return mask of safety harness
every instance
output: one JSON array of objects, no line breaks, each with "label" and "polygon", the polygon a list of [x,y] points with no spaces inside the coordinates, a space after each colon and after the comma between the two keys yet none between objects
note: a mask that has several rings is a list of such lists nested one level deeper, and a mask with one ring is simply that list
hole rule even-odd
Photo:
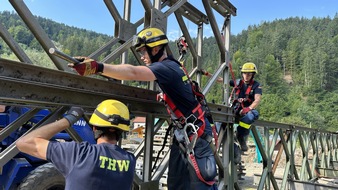
[{"label": "safety harness", "polygon": [[[254,101],[253,100],[249,98],[250,93],[251,93],[254,82],[254,79],[252,78],[249,83],[245,93],[245,98],[239,98],[240,93],[242,88],[245,83],[243,79],[239,81],[239,84],[237,84],[232,68],[232,64],[230,63],[229,65],[232,78],[232,79],[234,83],[234,88],[233,88],[229,98],[229,104],[233,109],[236,116],[238,116],[240,115],[240,111],[245,107],[244,103],[251,103]],[[237,117],[236,118],[237,122],[239,122],[239,125],[247,129],[248,129],[252,126],[249,124],[245,123],[241,121],[237,121],[240,119]],[[233,101],[232,99],[233,97]]]},{"label": "safety harness", "polygon": [[[185,68],[177,61],[169,57],[169,59],[175,62],[181,66],[188,80],[191,85],[193,93],[197,101],[199,102],[195,108],[193,109],[191,114],[187,117],[181,112],[170,98],[164,93],[159,94],[157,97],[158,101],[164,102],[168,112],[169,113],[174,124],[178,129],[174,131],[178,133],[176,137],[180,136],[184,137],[180,140],[178,138],[180,148],[187,154],[189,163],[193,166],[197,176],[201,181],[209,185],[213,185],[216,181],[206,181],[202,176],[197,163],[194,153],[194,149],[197,139],[201,137],[208,141],[209,143],[212,141],[212,137],[203,132],[206,126],[205,119],[206,116],[210,123],[213,123],[213,121],[210,110],[207,105],[205,97],[201,91],[199,86],[197,82],[192,80],[189,76]],[[213,133],[217,135],[215,130],[213,128]],[[195,125],[200,123],[200,126]],[[165,140],[168,134],[166,133]],[[168,128],[167,132],[171,130]],[[157,158],[154,165],[156,165]],[[170,128],[173,126],[172,124]]]},{"label": "safety harness", "polygon": [[201,104],[200,103],[192,110],[192,114],[186,118],[183,114],[176,106],[170,98],[165,94],[163,94],[163,100],[167,109],[168,112],[173,120],[181,130],[184,126],[188,123],[196,124],[194,123],[198,120],[200,120],[203,124],[199,127],[193,127],[197,132],[199,138],[203,133],[205,128],[205,123],[204,116],[205,112],[202,108]]},{"label": "safety harness", "polygon": [[[254,85],[254,81],[255,80],[251,79],[245,93],[245,98],[241,99],[240,97],[239,99],[239,95],[241,91],[242,86],[244,85],[244,81],[242,80],[240,80],[239,85],[237,85],[235,84],[235,87],[232,89],[235,90],[235,98],[233,102],[233,105],[236,105],[237,103],[237,108],[235,109],[235,113],[239,112],[240,110],[244,108],[244,103],[246,102],[251,103],[252,101],[253,100],[249,98],[250,93],[252,89],[253,83]],[[235,83],[235,81],[233,82]],[[239,110],[236,110],[237,109]]]},{"label": "safety harness", "polygon": [[247,129],[250,129],[251,125],[242,121],[239,120],[239,117],[241,110],[246,106],[243,104],[248,103],[252,103],[253,101],[253,100],[249,98],[254,82],[254,81],[255,80],[251,79],[246,90],[245,94],[245,98],[239,98],[239,95],[241,91],[242,86],[244,85],[244,81],[242,79],[237,86],[235,82],[235,87],[232,89],[236,91],[235,94],[235,98],[233,102],[232,106],[234,110],[235,115],[236,115],[235,119],[239,124],[242,128],[243,127]]}]

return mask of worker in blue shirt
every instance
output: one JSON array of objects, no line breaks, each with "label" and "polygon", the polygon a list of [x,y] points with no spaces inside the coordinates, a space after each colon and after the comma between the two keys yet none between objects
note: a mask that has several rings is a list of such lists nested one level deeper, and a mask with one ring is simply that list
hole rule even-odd
[{"label": "worker in blue shirt", "polygon": [[63,118],[59,120],[36,129],[19,139],[16,143],[17,147],[20,151],[51,162],[61,174],[65,177],[66,181],[65,190],[79,189],[84,190],[102,189],[119,190],[130,190],[132,186],[136,162],[135,156],[120,147],[116,144],[122,136],[123,132],[129,131],[130,120],[129,117],[129,111],[126,105],[116,100],[105,100],[98,105],[91,117],[89,123],[92,125],[94,134],[97,144],[91,144],[87,142],[69,142],[49,141],[53,136],[71,126],[82,117],[84,110],[79,107],[72,107]]},{"label": "worker in blue shirt", "polygon": [[[146,64],[136,66],[128,64],[116,64],[100,63],[93,59],[86,57],[75,57],[81,63],[70,63],[69,66],[76,70],[80,75],[85,76],[93,74],[100,74],[112,78],[122,80],[153,81],[157,83],[162,92],[158,99],[164,102],[171,117],[175,132],[174,142],[171,146],[168,175],[168,190],[207,190],[216,189],[215,180],[217,173],[215,158],[208,139],[212,139],[212,128],[199,101],[195,97],[191,83],[182,65],[165,51],[169,41],[164,32],[157,28],[146,28],[134,36],[132,45],[139,54],[141,59]],[[181,147],[185,147],[184,151]]]}]

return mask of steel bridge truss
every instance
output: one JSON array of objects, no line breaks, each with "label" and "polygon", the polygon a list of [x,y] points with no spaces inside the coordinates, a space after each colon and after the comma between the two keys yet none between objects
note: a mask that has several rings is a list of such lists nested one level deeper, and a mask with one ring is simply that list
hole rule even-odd
[{"label": "steel bridge truss", "polygon": [[[127,104],[135,115],[146,117],[146,125],[145,138],[134,152],[136,157],[143,155],[143,163],[142,178],[135,174],[134,189],[155,189],[159,187],[159,181],[168,166],[169,153],[164,157],[153,172],[152,170],[153,160],[152,156],[154,141],[154,136],[162,125],[170,119],[163,105],[155,100],[157,93],[154,85],[150,82],[149,89],[143,89],[103,79],[88,77],[82,77],[75,74],[67,66],[66,61],[48,53],[50,48],[55,48],[53,43],[22,0],[8,0],[59,70],[55,70],[34,66],[31,60],[15,41],[4,26],[0,22],[0,35],[21,62],[0,59],[0,104],[31,107],[31,110],[0,131],[0,142],[30,119],[41,109],[50,109],[51,113],[30,130],[37,128],[58,118],[73,105],[82,106],[86,111],[86,119],[88,119],[98,103],[108,98],[117,99]],[[115,33],[112,39],[88,56],[96,59],[114,46],[118,46],[115,50],[100,61],[109,63],[121,57],[121,64],[127,63],[127,53],[130,49],[141,65],[142,63],[139,56],[131,46],[132,38],[137,32],[137,28],[152,26],[167,31],[167,18],[173,14],[189,46],[190,53],[192,57],[192,70],[188,73],[200,83],[202,78],[196,70],[202,68],[203,62],[202,54],[203,34],[203,26],[210,24],[219,50],[219,60],[218,67],[213,76],[203,88],[203,93],[207,94],[220,75],[224,78],[224,87],[223,99],[228,101],[229,89],[227,85],[229,81],[229,64],[230,30],[231,16],[236,16],[237,9],[228,1],[218,0],[202,0],[205,13],[186,0],[155,0],[151,2],[147,0],[141,0],[144,10],[143,18],[134,23],[130,23],[131,0],[124,0],[123,18],[112,0],[103,0],[114,21]],[[337,134],[305,128],[261,121],[257,121],[252,128],[252,133],[263,161],[262,173],[257,178],[258,189],[273,187],[275,189],[305,189],[317,187],[323,188],[327,186],[316,183],[320,177],[337,177],[336,169],[338,156],[337,147]],[[209,104],[214,120],[221,124],[217,146],[210,145],[215,150],[218,169],[217,185],[219,189],[241,189],[238,180],[237,168],[234,163],[234,115],[229,105]],[[0,169],[19,152],[14,143],[0,153]],[[185,22],[184,18],[195,24],[197,28],[197,38],[194,44]],[[281,180],[275,172],[279,163],[281,163],[284,155],[285,169]],[[219,30],[214,14],[220,14],[224,19],[223,27]],[[73,129],[66,130],[75,141],[82,141],[81,137]],[[302,161],[298,163],[295,159],[295,151],[298,147],[302,151]],[[281,145],[276,156],[274,154],[275,144]],[[338,188],[329,186],[333,189]]]},{"label": "steel bridge truss", "polygon": [[[337,147],[338,143],[337,134],[326,131],[319,131],[319,130],[284,124],[261,121],[257,121],[251,129],[257,147],[262,156],[262,160],[263,166],[261,175],[255,175],[254,183],[258,184],[258,189],[268,188],[279,189],[338,189],[338,187],[328,184],[317,184],[324,181],[319,180],[322,178],[337,178],[338,173],[337,168],[337,160],[338,156]],[[283,168],[282,170],[277,168]]]}]

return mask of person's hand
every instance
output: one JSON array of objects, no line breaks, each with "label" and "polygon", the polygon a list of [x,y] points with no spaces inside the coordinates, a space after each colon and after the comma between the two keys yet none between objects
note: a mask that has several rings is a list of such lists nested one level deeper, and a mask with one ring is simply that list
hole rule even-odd
[{"label": "person's hand", "polygon": [[203,74],[201,75],[205,75],[208,76],[209,74],[206,70],[202,69],[198,69],[200,70],[197,70],[197,72]]},{"label": "person's hand", "polygon": [[72,125],[79,120],[82,116],[84,112],[84,110],[80,107],[76,107],[74,106],[70,108],[70,109],[64,117],[66,119],[67,119],[70,124],[71,125]]},{"label": "person's hand", "polygon": [[242,116],[247,114],[248,112],[252,110],[250,107],[246,107],[244,108],[240,111],[240,115],[242,115]]},{"label": "person's hand", "polygon": [[78,63],[69,63],[68,66],[74,68],[81,76],[85,76],[95,74],[102,72],[103,72],[103,64],[96,61],[96,60],[87,57],[83,57],[79,56],[74,58],[80,62]]}]

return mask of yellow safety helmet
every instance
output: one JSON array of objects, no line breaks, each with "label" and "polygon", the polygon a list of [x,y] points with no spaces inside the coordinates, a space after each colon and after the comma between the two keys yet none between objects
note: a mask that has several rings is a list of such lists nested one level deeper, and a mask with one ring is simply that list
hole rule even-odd
[{"label": "yellow safety helmet", "polygon": [[138,33],[139,34],[134,36],[132,46],[134,46],[137,52],[141,47],[147,46],[151,48],[155,47],[156,46],[168,44],[168,42],[169,42],[167,37],[160,29],[156,28],[147,28]]},{"label": "yellow safety helmet", "polygon": [[123,131],[129,131],[130,127],[130,118],[129,111],[126,105],[119,101],[108,99],[110,100],[105,100],[98,105],[91,117],[89,121],[90,124],[99,127],[112,127],[117,128]]},{"label": "yellow safety helmet", "polygon": [[258,73],[257,68],[255,64],[251,62],[248,62],[246,63],[242,66],[241,71],[243,73],[256,73],[256,74]]}]

